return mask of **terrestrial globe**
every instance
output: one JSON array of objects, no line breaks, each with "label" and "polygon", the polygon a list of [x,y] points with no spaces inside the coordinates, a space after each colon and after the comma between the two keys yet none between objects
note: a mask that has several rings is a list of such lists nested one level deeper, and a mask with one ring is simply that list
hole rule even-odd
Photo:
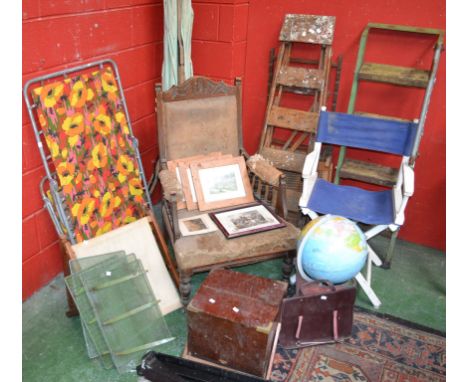
[{"label": "terrestrial globe", "polygon": [[297,267],[299,272],[304,279],[308,281],[317,280],[328,280],[335,284],[343,283],[353,278],[361,270],[365,263],[368,255],[368,248],[365,236],[357,224],[346,218],[333,215],[324,215],[309,222],[302,230],[298,242]]}]

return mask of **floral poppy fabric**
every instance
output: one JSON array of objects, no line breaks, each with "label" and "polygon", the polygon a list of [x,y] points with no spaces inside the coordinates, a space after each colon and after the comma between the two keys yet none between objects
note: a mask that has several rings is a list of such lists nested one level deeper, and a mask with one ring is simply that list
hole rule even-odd
[{"label": "floral poppy fabric", "polygon": [[132,143],[122,101],[114,74],[110,66],[101,70],[41,86],[33,89],[33,99],[37,105],[38,119],[58,175],[59,185],[65,199],[66,207],[70,213],[74,233],[78,242],[92,238],[145,216],[144,203],[144,191],[139,169],[135,156],[135,149]]}]

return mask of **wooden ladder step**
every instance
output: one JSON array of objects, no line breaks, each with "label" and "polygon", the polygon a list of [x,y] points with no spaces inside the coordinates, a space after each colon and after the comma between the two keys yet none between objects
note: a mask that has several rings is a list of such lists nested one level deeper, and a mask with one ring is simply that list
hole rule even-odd
[{"label": "wooden ladder step", "polygon": [[362,80],[387,83],[404,86],[426,88],[428,84],[429,80],[430,71],[407,67],[403,67],[383,64],[371,63],[363,63],[359,72],[359,79]]},{"label": "wooden ladder step", "polygon": [[381,165],[371,163],[352,159],[345,159],[342,167],[340,173],[341,178],[356,180],[377,185],[391,187],[396,184],[398,173],[398,169]]},{"label": "wooden ladder step", "polygon": [[268,116],[267,124],[273,126],[285,128],[296,131],[308,132],[311,133],[316,131],[317,122],[318,118],[318,113],[314,112],[310,112],[278,106],[272,106],[271,110]]},{"label": "wooden ladder step", "polygon": [[295,172],[302,173],[302,171],[306,155],[306,153],[300,152],[296,152],[283,150],[270,147],[264,147],[260,149],[260,154],[267,159],[271,161],[274,166],[280,170],[292,171]]},{"label": "wooden ladder step", "polygon": [[297,42],[319,44],[331,45],[333,40],[336,17],[334,16],[323,16],[299,14],[286,14],[279,37],[279,41]]},{"label": "wooden ladder step", "polygon": [[323,70],[317,69],[300,67],[290,66],[283,66],[279,71],[277,83],[280,85],[291,87],[295,87],[309,89],[322,89],[324,82],[324,74]]},{"label": "wooden ladder step", "polygon": [[402,122],[413,122],[412,120],[400,118],[392,116],[383,115],[374,113],[363,112],[359,111],[355,111],[354,114],[366,117],[378,118],[382,119],[391,120]]}]

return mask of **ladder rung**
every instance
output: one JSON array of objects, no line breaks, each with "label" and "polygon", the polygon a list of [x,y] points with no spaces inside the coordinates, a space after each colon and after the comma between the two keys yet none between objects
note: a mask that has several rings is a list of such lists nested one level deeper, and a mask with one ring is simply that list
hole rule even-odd
[{"label": "ladder rung", "polygon": [[293,171],[294,172],[302,173],[302,171],[306,155],[305,153],[288,151],[273,148],[269,147],[265,147],[261,149],[260,154],[272,162],[275,167],[281,170]]},{"label": "ladder rung", "polygon": [[386,166],[371,163],[352,159],[345,159],[340,172],[340,177],[343,178],[352,179],[377,185],[391,187],[396,184],[398,173],[398,169]]},{"label": "ladder rung", "polygon": [[362,80],[387,83],[404,86],[426,88],[428,84],[430,72],[426,70],[382,64],[372,63],[363,63],[359,72],[359,79]]},{"label": "ladder rung", "polygon": [[322,70],[309,68],[299,67],[287,66],[281,68],[278,75],[278,79],[277,83],[280,85],[303,88],[310,89],[320,89],[323,87],[324,79],[324,74]]},{"label": "ladder rung", "polygon": [[288,108],[277,106],[273,106],[268,116],[268,125],[276,126],[293,130],[307,132],[311,133],[316,131],[317,122],[318,118],[318,113]]},{"label": "ladder rung", "polygon": [[373,113],[363,112],[359,111],[355,111],[354,114],[366,117],[381,118],[381,119],[392,120],[402,122],[413,122],[412,120],[406,119],[390,116]]},{"label": "ladder rung", "polygon": [[377,23],[369,23],[367,28],[373,28],[377,29],[390,30],[404,32],[412,33],[427,34],[435,35],[439,36],[444,35],[444,31],[439,29],[417,27],[400,25],[387,24]]}]

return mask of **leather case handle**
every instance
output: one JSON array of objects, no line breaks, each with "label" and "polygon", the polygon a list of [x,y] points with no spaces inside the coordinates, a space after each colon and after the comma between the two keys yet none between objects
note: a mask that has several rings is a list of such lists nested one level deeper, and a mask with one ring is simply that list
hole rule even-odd
[{"label": "leather case handle", "polygon": [[[333,337],[335,341],[339,341],[339,337],[338,316],[338,310],[334,310],[333,312],[332,319]],[[296,330],[295,335],[296,340],[299,340],[302,327],[303,319],[303,315],[299,315],[298,318],[298,322]]]},{"label": "leather case handle", "polygon": [[298,339],[300,338],[300,333],[302,328],[303,316],[301,315],[299,316],[298,317],[298,324],[295,335],[295,338]]},{"label": "leather case handle", "polygon": [[333,313],[333,336],[335,341],[338,341],[339,337],[338,328],[338,310],[334,310]]}]

